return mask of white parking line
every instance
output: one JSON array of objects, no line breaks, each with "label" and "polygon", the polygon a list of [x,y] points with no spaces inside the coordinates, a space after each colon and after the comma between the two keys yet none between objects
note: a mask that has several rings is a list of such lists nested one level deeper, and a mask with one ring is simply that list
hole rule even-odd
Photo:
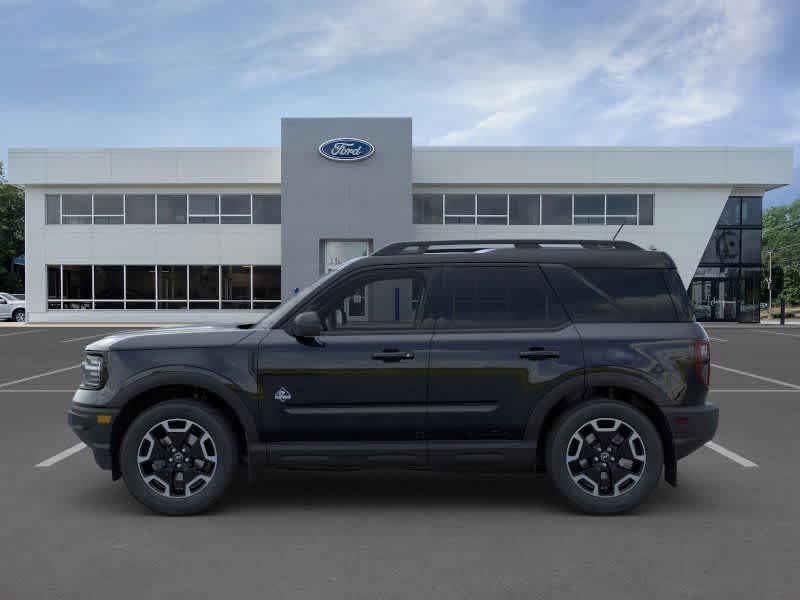
[{"label": "white parking line", "polygon": [[112,334],[106,333],[102,334],[73,338],[58,341],[61,343],[67,343],[87,340],[97,338],[105,337]]},{"label": "white parking line", "polygon": [[728,340],[726,339],[709,336],[709,339],[715,341],[724,342],[728,342]]},{"label": "white parking line", "polygon": [[51,457],[46,459],[34,466],[38,468],[44,468],[49,467],[63,460],[87,447],[85,443],[81,442]]},{"label": "white parking line", "polygon": [[43,331],[45,330],[38,329],[36,330],[26,330],[17,332],[9,333],[4,333],[0,334],[0,337],[5,337],[10,336],[21,335],[44,332]]},{"label": "white parking line", "polygon": [[736,453],[729,450],[712,441],[704,443],[706,447],[712,450],[744,467],[749,468],[758,467],[758,465]]},{"label": "white parking line", "polygon": [[35,379],[47,376],[64,372],[81,367],[81,364],[71,366],[46,372],[35,375],[28,377],[7,382],[3,383],[0,383],[0,388],[4,388],[9,387],[13,385],[25,382]]},{"label": "white parking line", "polygon": [[731,368],[720,365],[716,363],[712,363],[712,367],[742,375],[783,386],[791,388],[796,390],[800,390],[800,385],[797,385],[779,380],[770,378],[755,374]]},{"label": "white parking line", "polygon": [[76,389],[0,389],[0,393],[74,393]]},{"label": "white parking line", "polygon": [[786,336],[798,338],[800,335],[796,334],[792,334],[788,333],[769,330],[755,329],[747,329],[747,331],[760,333],[764,333],[776,335]]}]

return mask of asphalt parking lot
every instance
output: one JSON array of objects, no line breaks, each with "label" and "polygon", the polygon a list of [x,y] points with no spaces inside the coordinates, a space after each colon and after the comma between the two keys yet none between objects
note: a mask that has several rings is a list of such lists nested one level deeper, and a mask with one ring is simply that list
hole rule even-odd
[{"label": "asphalt parking lot", "polygon": [[66,412],[72,391],[78,384],[82,346],[118,328],[39,328],[0,328],[0,401],[4,409],[0,424],[0,512],[0,598],[322,598],[326,599],[443,598],[796,598],[800,580],[800,482],[796,462],[800,456],[800,328],[711,328],[713,400],[721,406],[721,421],[714,448],[704,448],[680,463],[678,488],[662,483],[650,501],[633,515],[596,519],[571,512],[558,499],[545,478],[532,476],[371,472],[271,472],[251,487],[243,480],[212,514],[188,518],[155,517],[129,496],[122,482],[112,483],[66,426]]}]

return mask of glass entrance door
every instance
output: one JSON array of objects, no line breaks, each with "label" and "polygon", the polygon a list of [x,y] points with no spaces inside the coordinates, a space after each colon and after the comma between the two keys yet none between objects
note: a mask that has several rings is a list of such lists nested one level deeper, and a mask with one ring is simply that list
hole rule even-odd
[{"label": "glass entrance door", "polygon": [[698,321],[737,321],[737,300],[736,279],[716,279],[696,278],[691,282],[690,297],[693,305],[695,316]]}]

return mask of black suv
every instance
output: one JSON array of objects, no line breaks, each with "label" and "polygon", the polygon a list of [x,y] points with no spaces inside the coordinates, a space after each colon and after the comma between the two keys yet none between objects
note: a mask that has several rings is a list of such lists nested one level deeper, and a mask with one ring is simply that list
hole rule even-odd
[{"label": "black suv", "polygon": [[397,243],[346,264],[298,293],[255,325],[203,326],[118,333],[87,346],[83,369],[83,382],[72,401],[68,423],[91,448],[99,466],[124,479],[134,497],[155,511],[170,514],[198,513],[221,498],[242,464],[252,474],[263,466],[283,468],[405,468],[546,471],[558,491],[576,508],[594,514],[622,513],[640,504],[656,487],[663,469],[667,481],[676,484],[677,461],[714,437],[719,409],[707,403],[710,363],[708,336],[695,319],[671,257],[624,242],[595,241],[493,240]]}]

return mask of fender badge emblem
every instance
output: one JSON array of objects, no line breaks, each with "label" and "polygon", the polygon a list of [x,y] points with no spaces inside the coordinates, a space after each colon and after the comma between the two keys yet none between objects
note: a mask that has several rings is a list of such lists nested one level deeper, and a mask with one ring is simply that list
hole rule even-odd
[{"label": "fender badge emblem", "polygon": [[274,393],[274,399],[283,403],[290,401],[292,397],[289,391],[285,387],[281,387]]}]

